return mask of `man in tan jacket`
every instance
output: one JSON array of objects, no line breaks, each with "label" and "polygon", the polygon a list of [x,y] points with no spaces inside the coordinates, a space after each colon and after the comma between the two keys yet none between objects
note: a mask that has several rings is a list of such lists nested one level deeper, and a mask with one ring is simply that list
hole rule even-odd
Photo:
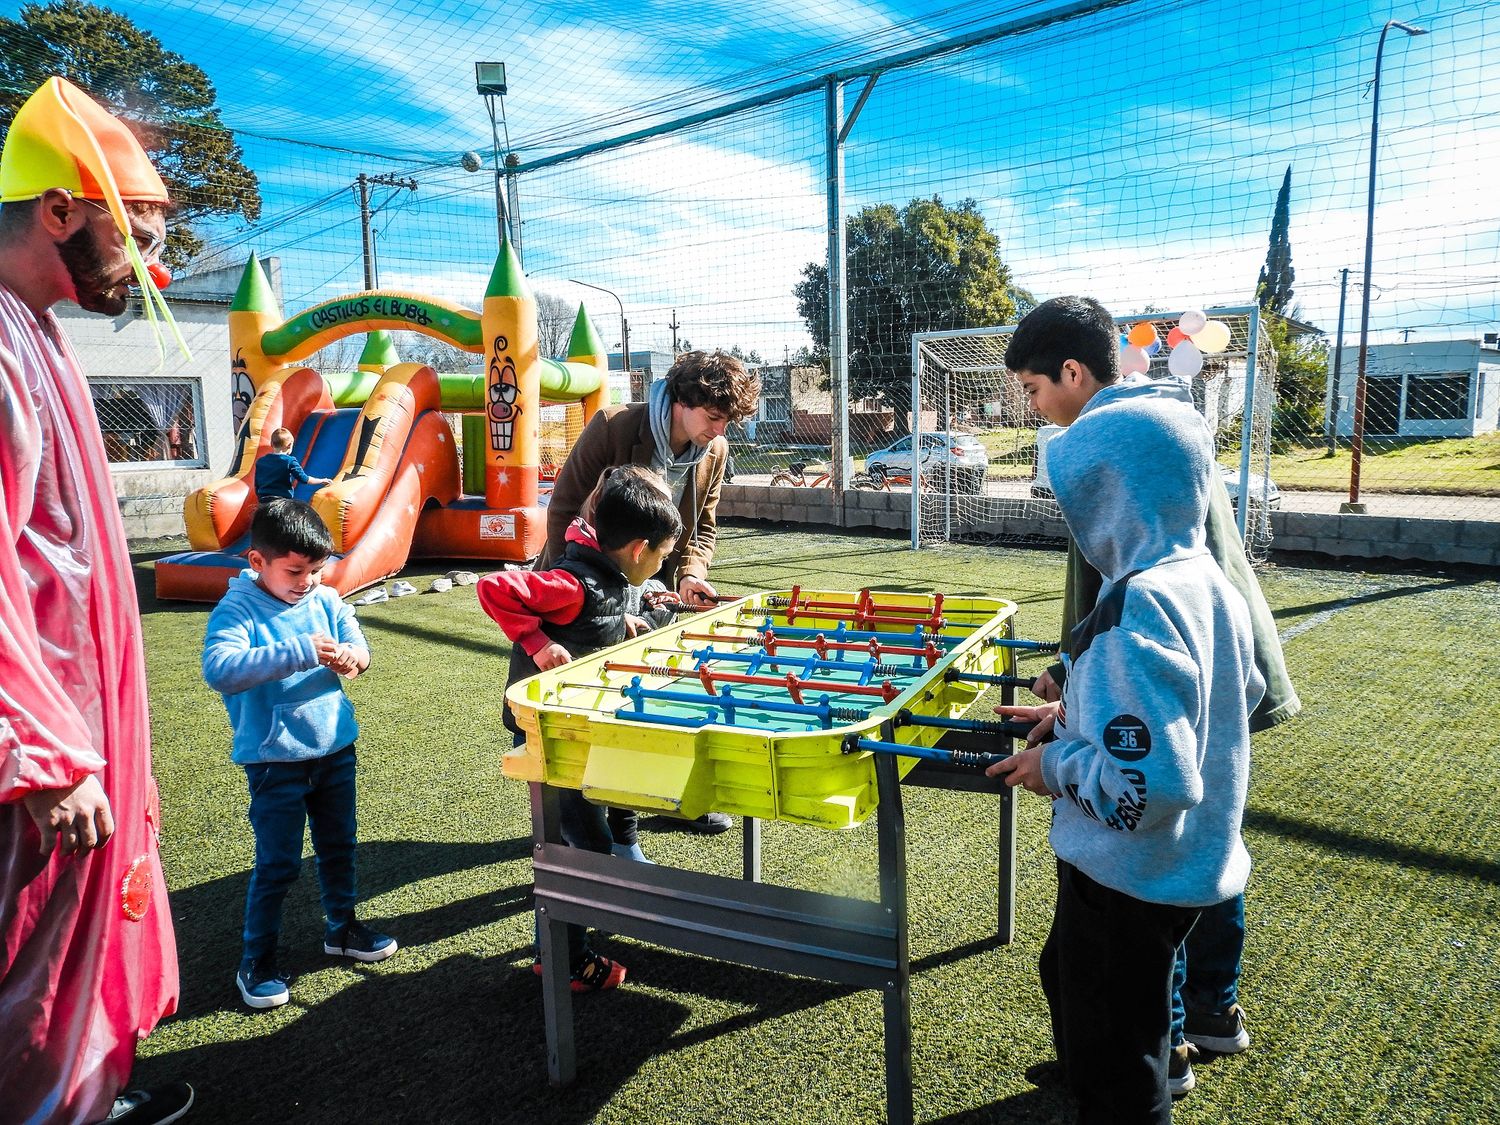
[{"label": "man in tan jacket", "polygon": [[[671,492],[684,526],[675,548],[655,577],[689,606],[708,607],[717,593],[707,579],[717,539],[716,511],[728,459],[728,445],[723,434],[729,423],[753,414],[758,400],[759,381],[747,374],[739,360],[724,353],[695,351],[679,357],[665,377],[652,385],[647,401],[606,408],[591,420],[558,473],[548,511],[548,539],[537,567],[548,568],[564,551],[566,533],[606,468],[636,464],[659,474]],[[711,812],[685,824],[691,830],[710,835],[725,832],[733,823],[727,813]]]},{"label": "man in tan jacket", "polygon": [[605,408],[587,426],[559,472],[548,511],[548,538],[538,566],[547,567],[562,554],[566,532],[605,469],[630,464],[649,468],[661,476],[672,494],[685,527],[678,544],[656,577],[690,606],[711,606],[715,591],[706,578],[717,542],[716,510],[729,454],[724,432],[728,424],[754,412],[759,390],[758,381],[747,374],[739,360],[723,353],[694,351],[681,356],[663,379],[653,384],[647,402]]}]

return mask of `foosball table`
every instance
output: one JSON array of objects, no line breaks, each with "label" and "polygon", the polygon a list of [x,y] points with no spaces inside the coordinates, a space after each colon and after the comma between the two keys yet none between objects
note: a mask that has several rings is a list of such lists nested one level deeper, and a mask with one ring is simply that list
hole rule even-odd
[{"label": "foosball table", "polygon": [[[557,1086],[573,1081],[575,1060],[565,926],[572,923],[737,963],[881,991],[883,1001],[887,1111],[892,1123],[913,1119],[903,784],[996,794],[999,806],[998,940],[1010,942],[1015,928],[1015,818],[1011,791],[982,770],[1008,753],[1025,726],[963,715],[987,688],[1000,686],[1005,703],[1030,679],[1016,676],[1016,656],[1057,647],[1015,638],[1015,605],[1003,599],[885,592],[830,592],[793,589],[743,597],[513,685],[506,696],[527,740],[502,760],[505,776],[532,783],[535,888],[550,1080]],[[567,846],[562,841],[556,789],[578,789],[593,802],[689,819],[714,810],[744,817],[743,879],[628,861]],[[762,883],[760,821],[771,819],[832,830],[857,827],[873,813],[877,817],[880,899],[871,901]]]}]

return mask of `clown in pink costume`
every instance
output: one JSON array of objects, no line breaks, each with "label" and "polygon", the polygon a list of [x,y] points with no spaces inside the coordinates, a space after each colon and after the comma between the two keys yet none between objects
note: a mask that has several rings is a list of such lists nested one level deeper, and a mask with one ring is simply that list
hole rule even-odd
[{"label": "clown in pink costume", "polygon": [[170,1121],[185,1113],[165,1099],[116,1105],[129,1077],[137,1042],[177,1006],[176,951],[158,850],[160,817],[152,772],[140,621],[124,533],[86,380],[49,307],[64,298],[100,312],[122,312],[127,285],[141,280],[160,244],[166,191],[128,131],[74,87],[54,78],[27,103],[12,125],[0,163],[0,676],[0,1118],[7,1122]]}]

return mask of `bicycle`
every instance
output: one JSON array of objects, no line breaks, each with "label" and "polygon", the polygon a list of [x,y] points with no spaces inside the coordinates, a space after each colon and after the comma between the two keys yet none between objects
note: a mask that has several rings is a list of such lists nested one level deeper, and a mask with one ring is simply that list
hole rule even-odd
[{"label": "bicycle", "polygon": [[[772,475],[771,482],[772,486],[801,487],[833,487],[831,467],[827,462],[792,462],[784,469]],[[869,474],[857,471],[849,481],[852,488],[862,490],[877,490],[883,486]]]}]

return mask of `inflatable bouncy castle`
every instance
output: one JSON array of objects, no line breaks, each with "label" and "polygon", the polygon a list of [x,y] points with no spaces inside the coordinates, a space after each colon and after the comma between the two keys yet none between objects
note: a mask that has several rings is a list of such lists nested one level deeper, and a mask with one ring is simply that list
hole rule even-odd
[{"label": "inflatable bouncy castle", "polygon": [[[596,331],[580,306],[565,361],[543,358],[538,353],[537,308],[509,241],[502,245],[479,312],[412,294],[379,290],[338,297],[283,320],[260,262],[252,255],[229,310],[229,336],[238,426],[231,475],[188,494],[183,514],[192,551],[156,563],[157,596],[168,599],[214,601],[245,566],[249,524],[255,508],[254,475],[256,459],[271,452],[271,432],[282,427],[294,433],[293,453],[313,478],[331,478],[326,486],[299,485],[295,495],[317,509],[332,533],[335,551],[323,579],[344,594],[392,576],[413,556],[524,561],[540,553],[545,541],[546,474],[541,445],[543,403],[576,404],[561,423],[564,449],[608,398],[607,356]],[[484,374],[439,374],[427,365],[399,362],[386,330],[414,330],[484,358]],[[299,363],[338,338],[370,333],[358,371],[326,375]],[[448,416],[462,416],[457,429]]]}]

